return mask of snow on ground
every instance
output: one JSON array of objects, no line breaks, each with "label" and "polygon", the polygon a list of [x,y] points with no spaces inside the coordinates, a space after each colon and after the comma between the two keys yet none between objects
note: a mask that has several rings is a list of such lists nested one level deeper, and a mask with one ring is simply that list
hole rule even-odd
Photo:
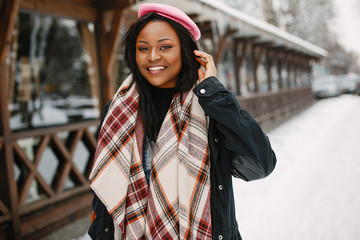
[{"label": "snow on ground", "polygon": [[268,178],[251,182],[234,179],[238,223],[241,234],[244,240],[351,240],[360,239],[360,189],[358,185],[360,180],[360,97],[352,95],[342,95],[338,97],[320,100],[295,117],[268,133],[271,142],[278,159],[277,165],[274,171]]}]

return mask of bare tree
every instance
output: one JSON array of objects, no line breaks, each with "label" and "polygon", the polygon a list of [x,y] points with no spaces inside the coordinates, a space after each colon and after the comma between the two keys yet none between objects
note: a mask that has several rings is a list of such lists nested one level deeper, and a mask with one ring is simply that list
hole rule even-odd
[{"label": "bare tree", "polygon": [[278,26],[279,26],[278,19],[277,19],[275,10],[273,4],[273,0],[263,0],[263,8],[265,21],[273,25]]},{"label": "bare tree", "polygon": [[322,47],[326,49],[329,46],[333,45],[336,41],[335,35],[330,32],[329,25],[333,23],[334,14],[332,2],[327,0],[277,0],[278,2],[276,11],[277,21],[280,27],[292,34]]},{"label": "bare tree", "polygon": [[275,16],[279,27],[282,28],[292,34],[312,43],[325,49],[329,52],[328,57],[324,59],[325,66],[329,68],[330,72],[334,74],[339,74],[346,73],[352,69],[357,69],[356,64],[356,55],[351,52],[347,52],[339,43],[336,34],[330,30],[330,26],[333,24],[335,15],[332,1],[326,0],[273,0]]},{"label": "bare tree", "polygon": [[329,56],[324,60],[326,65],[329,67],[331,75],[332,74],[336,74],[334,75],[348,73],[351,69],[354,58],[351,52],[347,52],[340,44],[335,44],[331,49],[327,49],[329,50]]}]

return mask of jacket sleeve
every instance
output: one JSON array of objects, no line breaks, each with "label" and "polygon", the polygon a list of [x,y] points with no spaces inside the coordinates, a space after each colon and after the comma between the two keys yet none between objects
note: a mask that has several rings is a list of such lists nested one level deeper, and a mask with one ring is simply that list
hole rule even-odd
[{"label": "jacket sleeve", "polygon": [[113,220],[106,208],[101,201],[95,194],[93,191],[90,192],[94,195],[92,203],[92,209],[93,207],[91,223],[88,230],[88,235],[89,235],[91,239],[104,240],[114,239],[114,229]]},{"label": "jacket sleeve", "polygon": [[212,119],[216,121],[216,127],[223,135],[225,139],[225,148],[230,151],[232,156],[231,169],[233,175],[248,181],[264,178],[272,172],[276,163],[276,156],[272,149],[268,138],[256,121],[247,111],[241,108],[239,102],[233,93],[225,88],[215,77],[209,77],[198,84],[194,89],[195,94],[198,96],[200,104],[208,116]]}]

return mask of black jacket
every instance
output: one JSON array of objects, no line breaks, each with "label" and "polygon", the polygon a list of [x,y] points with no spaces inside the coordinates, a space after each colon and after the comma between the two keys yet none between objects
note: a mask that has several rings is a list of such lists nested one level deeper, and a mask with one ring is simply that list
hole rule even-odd
[{"label": "black jacket", "polygon": [[[228,90],[214,77],[210,77],[201,82],[194,88],[194,92],[199,99],[199,103],[210,118],[208,139],[210,148],[211,207],[212,227],[213,239],[240,240],[241,238],[237,225],[232,182],[232,176],[248,181],[264,178],[272,172],[276,163],[276,157],[272,149],[268,138],[254,119],[248,112],[241,108],[239,103],[234,94]],[[96,217],[89,229],[89,235],[94,239],[113,239],[114,233],[113,222],[105,207],[95,194],[93,201],[93,207]]]}]

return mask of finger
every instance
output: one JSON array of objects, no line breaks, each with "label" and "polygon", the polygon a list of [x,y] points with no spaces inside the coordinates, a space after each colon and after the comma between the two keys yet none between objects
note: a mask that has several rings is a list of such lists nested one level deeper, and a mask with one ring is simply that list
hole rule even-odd
[{"label": "finger", "polygon": [[203,58],[206,63],[213,63],[213,57],[211,55],[204,52],[203,51],[195,50],[194,53],[195,55],[200,57]]},{"label": "finger", "polygon": [[207,62],[200,58],[196,58],[196,59],[204,68],[207,64]]},{"label": "finger", "polygon": [[204,76],[204,79],[211,76],[215,76],[216,78],[217,73],[215,64],[211,55],[204,52],[203,51],[195,50],[194,53],[197,57],[197,61],[201,64],[201,66],[205,68],[205,72],[203,72]]},{"label": "finger", "polygon": [[205,78],[205,74],[203,70],[202,69],[198,69],[198,77],[200,81],[200,82],[204,80]]}]

